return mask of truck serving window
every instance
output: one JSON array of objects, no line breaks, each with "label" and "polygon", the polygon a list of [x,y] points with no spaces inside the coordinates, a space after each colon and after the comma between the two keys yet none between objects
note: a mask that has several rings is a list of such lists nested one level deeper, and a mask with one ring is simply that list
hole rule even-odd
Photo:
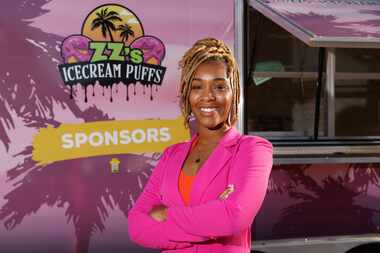
[{"label": "truck serving window", "polygon": [[[305,155],[320,160],[331,158],[338,159],[349,156],[355,160],[378,161],[380,137],[380,50],[374,41],[362,41],[360,36],[353,38],[329,36],[316,36],[306,28],[301,28],[291,20],[272,12],[274,8],[266,12],[262,1],[251,1],[247,13],[246,61],[247,69],[245,80],[245,128],[249,134],[255,134],[267,137],[277,146],[276,157],[296,157],[300,159]],[[320,93],[317,92],[319,72],[322,79]]]}]

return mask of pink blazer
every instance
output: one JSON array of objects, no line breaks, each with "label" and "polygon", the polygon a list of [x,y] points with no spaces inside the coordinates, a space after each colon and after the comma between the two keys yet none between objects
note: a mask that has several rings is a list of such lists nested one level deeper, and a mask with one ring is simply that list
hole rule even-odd
[{"label": "pink blazer", "polygon": [[[162,249],[166,253],[188,253],[192,252],[209,253],[249,253],[251,246],[250,228],[254,218],[259,210],[267,190],[268,180],[272,165],[272,146],[270,142],[260,137],[241,135],[235,128],[231,128],[223,137],[213,152],[199,170],[191,189],[189,206],[185,206],[178,188],[178,182],[180,171],[190,149],[191,141],[173,145],[166,149],[157,165],[153,171],[143,191],[128,214],[128,230],[130,238],[133,242],[145,247]],[[154,221],[148,214],[152,207],[159,204],[163,204],[168,207],[167,212],[167,219],[163,222]],[[221,201],[218,197],[226,188],[228,184],[234,184],[234,192],[229,195],[227,199]]]}]

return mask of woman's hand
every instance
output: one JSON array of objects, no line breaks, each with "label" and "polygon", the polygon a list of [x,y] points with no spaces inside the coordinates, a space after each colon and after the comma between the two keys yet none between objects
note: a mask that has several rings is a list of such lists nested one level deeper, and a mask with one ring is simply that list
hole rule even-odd
[{"label": "woman's hand", "polygon": [[221,200],[227,199],[230,194],[234,191],[234,186],[233,184],[229,184],[225,190],[219,197],[220,201]]},{"label": "woman's hand", "polygon": [[155,220],[161,222],[166,220],[167,216],[166,211],[167,211],[167,207],[163,205],[155,205],[157,206],[152,206],[154,207],[150,210],[149,215]]},{"label": "woman's hand", "polygon": [[[167,212],[167,207],[161,204],[160,205],[156,205],[149,211],[149,215],[155,220],[161,222],[165,221],[167,217],[166,210]],[[219,196],[219,199],[222,200],[227,199],[230,194],[234,191],[234,185],[230,184],[231,185],[228,185],[224,192]]]}]

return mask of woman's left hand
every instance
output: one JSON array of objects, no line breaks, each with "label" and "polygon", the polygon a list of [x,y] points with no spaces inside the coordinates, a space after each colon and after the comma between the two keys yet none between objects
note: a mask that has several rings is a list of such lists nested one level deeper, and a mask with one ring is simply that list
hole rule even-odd
[{"label": "woman's left hand", "polygon": [[234,192],[234,186],[233,184],[229,184],[225,190],[219,197],[220,200],[224,200],[228,198],[229,195],[233,192]]},{"label": "woman's left hand", "polygon": [[166,220],[167,216],[166,212],[167,208],[166,206],[162,205],[156,205],[150,210],[149,215],[155,220],[161,222]]}]

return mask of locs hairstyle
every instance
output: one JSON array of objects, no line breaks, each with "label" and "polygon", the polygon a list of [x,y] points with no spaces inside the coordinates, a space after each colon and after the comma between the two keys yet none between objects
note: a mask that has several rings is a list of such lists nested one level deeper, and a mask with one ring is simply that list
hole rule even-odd
[{"label": "locs hairstyle", "polygon": [[182,113],[185,118],[185,127],[189,129],[189,121],[191,110],[189,99],[191,88],[191,84],[197,67],[202,63],[208,61],[222,61],[226,64],[227,70],[227,76],[231,81],[230,83],[233,95],[231,109],[228,116],[227,123],[230,125],[234,124],[237,120],[240,91],[239,70],[231,50],[223,41],[212,38],[206,38],[197,41],[184,55],[179,63],[179,67],[181,71],[180,88],[180,104]]}]

